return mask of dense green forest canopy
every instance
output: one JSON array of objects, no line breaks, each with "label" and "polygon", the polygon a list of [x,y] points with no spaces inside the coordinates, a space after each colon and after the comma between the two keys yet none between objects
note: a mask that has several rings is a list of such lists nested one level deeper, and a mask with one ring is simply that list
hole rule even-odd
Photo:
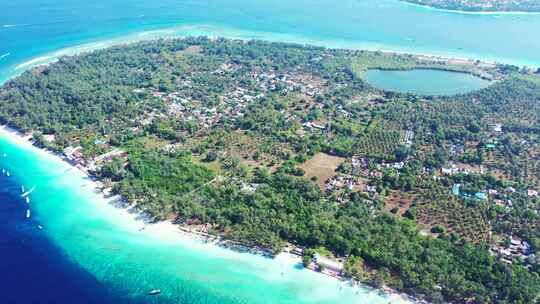
[{"label": "dense green forest canopy", "polygon": [[[532,191],[540,186],[540,78],[504,65],[484,65],[476,61],[455,63],[408,55],[334,49],[277,43],[200,38],[189,38],[136,43],[61,59],[56,64],[31,70],[0,88],[0,123],[32,133],[36,144],[69,155],[129,203],[158,220],[171,219],[180,224],[201,228],[223,237],[279,252],[287,243],[328,251],[336,257],[347,258],[346,274],[376,286],[385,285],[424,297],[436,304],[443,301],[481,303],[533,303],[540,298],[540,266],[533,253],[540,250],[539,201]],[[362,71],[372,68],[407,69],[419,67],[463,71],[500,80],[482,91],[450,97],[424,96],[380,91],[362,81]],[[497,250],[507,248],[515,236],[531,245],[527,258],[498,256]]]}]

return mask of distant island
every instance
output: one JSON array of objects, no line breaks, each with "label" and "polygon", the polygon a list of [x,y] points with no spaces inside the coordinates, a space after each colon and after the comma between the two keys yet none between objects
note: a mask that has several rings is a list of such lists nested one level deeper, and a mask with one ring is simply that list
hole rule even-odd
[{"label": "distant island", "polygon": [[[301,256],[305,267],[339,278],[405,292],[434,303],[536,303],[540,296],[539,222],[540,196],[540,79],[537,72],[503,64],[428,56],[325,48],[291,44],[193,37],[136,43],[60,59],[57,63],[35,68],[0,87],[0,123],[31,136],[36,146],[53,151],[98,180],[105,195],[118,197],[155,221],[172,221],[186,231],[272,256],[284,250]],[[362,80],[368,69],[394,70],[431,69],[468,73],[496,81],[488,89],[452,96],[427,96],[378,90]]]},{"label": "distant island", "polygon": [[540,0],[517,0],[513,1],[509,0],[401,0],[411,3],[441,9],[470,12],[540,12]]}]

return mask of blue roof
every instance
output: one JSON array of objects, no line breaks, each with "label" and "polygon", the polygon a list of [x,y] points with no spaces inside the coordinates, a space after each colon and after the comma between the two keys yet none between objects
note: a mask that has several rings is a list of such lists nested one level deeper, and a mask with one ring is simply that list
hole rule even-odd
[{"label": "blue roof", "polygon": [[488,198],[486,193],[484,192],[477,192],[475,195],[476,198],[482,200],[487,200],[487,198]]},{"label": "blue roof", "polygon": [[459,196],[460,192],[460,186],[462,185],[458,184],[454,184],[452,188],[452,193],[457,196]]}]

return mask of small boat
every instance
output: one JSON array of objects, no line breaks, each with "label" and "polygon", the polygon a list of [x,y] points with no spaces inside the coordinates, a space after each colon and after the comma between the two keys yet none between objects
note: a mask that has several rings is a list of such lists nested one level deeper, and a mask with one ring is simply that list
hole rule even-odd
[{"label": "small boat", "polygon": [[149,291],[148,294],[149,295],[153,296],[155,295],[159,295],[161,292],[161,290],[159,289],[153,289]]},{"label": "small boat", "polygon": [[29,205],[30,201],[30,199],[27,195],[26,199],[26,203],[28,203]]},{"label": "small boat", "polygon": [[10,172],[8,170],[6,173],[7,177],[10,177]]},{"label": "small boat", "polygon": [[21,185],[21,193],[24,193],[25,191],[24,185]]},{"label": "small boat", "polygon": [[26,214],[26,218],[30,218],[31,214],[30,210],[28,209],[27,208]]},{"label": "small boat", "polygon": [[32,187],[31,189],[26,192],[25,192],[20,196],[22,197],[26,197],[32,193],[35,189],[35,187]]},{"label": "small boat", "polygon": [[43,230],[43,226],[42,225],[38,225],[37,228],[39,230]]}]

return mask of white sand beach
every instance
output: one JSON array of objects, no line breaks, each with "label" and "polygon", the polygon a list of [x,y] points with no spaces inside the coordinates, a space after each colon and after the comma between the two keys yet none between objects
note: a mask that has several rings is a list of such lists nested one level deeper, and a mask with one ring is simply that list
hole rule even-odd
[{"label": "white sand beach", "polygon": [[[167,221],[152,223],[141,213],[117,203],[117,197],[105,198],[99,191],[100,183],[90,180],[85,172],[67,162],[59,156],[51,152],[35,147],[29,140],[31,136],[22,134],[6,126],[0,126],[0,137],[21,148],[27,150],[46,161],[54,162],[60,170],[69,170],[70,179],[78,186],[85,186],[80,189],[80,195],[90,198],[95,208],[99,209],[99,213],[106,214],[110,218],[114,219],[115,224],[127,233],[135,235],[144,235],[163,243],[167,243],[191,250],[205,252],[214,256],[241,263],[250,253],[241,253],[225,248],[215,241],[209,241],[204,236],[179,229],[179,226]],[[351,287],[349,282],[341,282],[351,288],[362,290],[373,290],[374,294],[388,294],[388,300],[392,303],[413,303],[413,299],[389,289],[379,291],[363,285],[354,285],[357,287]],[[288,252],[283,252],[271,260],[277,268],[285,269],[293,269],[301,263],[301,258]],[[340,282],[336,279],[319,273],[313,273],[313,275],[325,277],[332,281]],[[274,276],[265,279],[279,279],[279,275]]]},{"label": "white sand beach", "polygon": [[246,40],[256,39],[287,43],[293,43],[342,49],[362,50],[373,51],[380,51],[389,54],[407,54],[443,60],[454,61],[466,61],[471,62],[479,60],[483,63],[491,65],[502,62],[506,62],[508,60],[493,58],[483,58],[465,54],[461,56],[451,55],[443,52],[439,53],[414,49],[403,49],[403,47],[366,42],[362,43],[357,43],[349,41],[331,40],[318,40],[286,34],[267,32],[252,32],[230,27],[219,27],[208,24],[188,24],[164,29],[146,31],[128,35],[86,43],[62,49],[19,63],[13,69],[12,74],[12,78],[17,76],[29,69],[39,66],[48,65],[55,62],[62,56],[74,56],[110,47],[124,45],[144,41],[150,41],[160,39],[175,39],[196,36],[223,37],[231,39]]}]

